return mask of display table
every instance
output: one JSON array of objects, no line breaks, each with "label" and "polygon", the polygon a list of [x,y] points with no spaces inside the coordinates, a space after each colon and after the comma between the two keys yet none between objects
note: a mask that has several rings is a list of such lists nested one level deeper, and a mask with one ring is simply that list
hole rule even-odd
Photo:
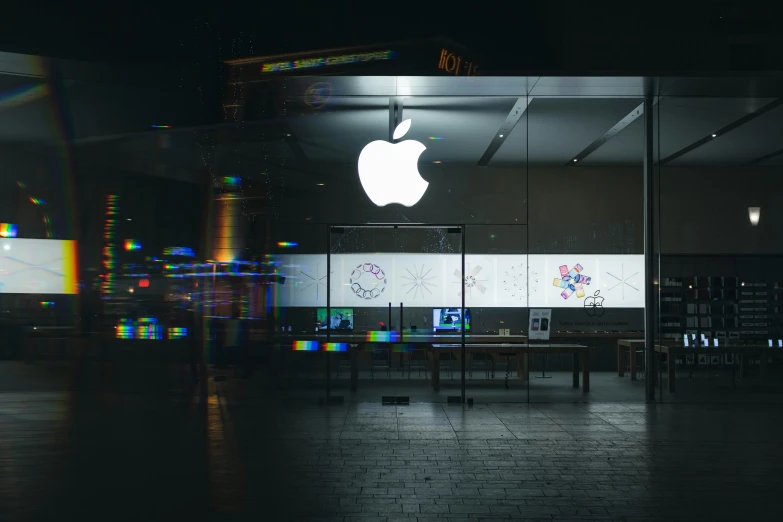
[{"label": "display table", "polygon": [[[783,349],[779,348],[771,348],[767,345],[747,345],[743,344],[729,345],[714,347],[689,347],[669,345],[663,345],[655,344],[655,351],[666,355],[667,359],[667,368],[668,392],[675,392],[676,387],[675,382],[675,368],[674,357],[684,355],[694,355],[694,357],[703,354],[708,356],[729,354],[740,355],[743,361],[741,367],[744,374],[746,367],[745,361],[746,357],[760,358],[760,372],[762,379],[767,377],[767,358],[772,355],[783,353]],[[736,366],[736,357],[732,362],[733,371]]]},{"label": "display table", "polygon": [[617,355],[618,377],[624,377],[625,359],[625,351],[629,351],[629,370],[630,376],[633,381],[637,380],[636,376],[637,372],[637,359],[635,356],[636,349],[645,347],[645,339],[619,339],[617,342]]},{"label": "display table", "polygon": [[[466,339],[466,353],[475,353],[512,354],[517,357],[518,378],[526,380],[528,376],[529,356],[534,353],[550,354],[555,353],[573,353],[573,388],[579,388],[579,372],[581,359],[582,378],[583,392],[587,393],[590,389],[589,374],[589,348],[583,345],[571,344],[539,344],[517,343],[474,343],[468,344]],[[440,354],[449,352],[457,354],[461,352],[461,344],[450,344],[434,343],[429,350],[433,389],[439,392],[440,362]]]}]

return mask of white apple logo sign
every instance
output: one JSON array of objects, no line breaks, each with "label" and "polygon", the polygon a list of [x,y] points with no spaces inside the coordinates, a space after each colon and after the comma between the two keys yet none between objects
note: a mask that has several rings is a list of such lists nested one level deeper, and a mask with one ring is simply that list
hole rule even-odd
[{"label": "white apple logo sign", "polygon": [[[359,155],[358,166],[360,182],[371,201],[378,206],[385,206],[391,203],[396,203],[409,207],[414,205],[421,199],[429,184],[423,179],[418,171],[418,158],[426,148],[422,143],[414,140],[408,140],[396,143],[380,140],[376,140],[365,146]],[[411,127],[411,119],[399,123],[393,134],[393,140],[401,139]]]}]

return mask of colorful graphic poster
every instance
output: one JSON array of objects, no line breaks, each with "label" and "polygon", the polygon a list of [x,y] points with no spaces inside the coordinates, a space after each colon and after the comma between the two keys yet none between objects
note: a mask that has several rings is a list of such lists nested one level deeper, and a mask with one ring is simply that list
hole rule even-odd
[{"label": "colorful graphic poster", "polygon": [[529,317],[528,338],[531,340],[542,340],[547,341],[550,339],[551,323],[551,309],[531,309]]},{"label": "colorful graphic poster", "polygon": [[77,254],[76,241],[36,239],[0,238],[0,293],[11,294],[78,294],[77,273]]},{"label": "colorful graphic poster", "polygon": [[462,306],[463,278],[466,307],[483,308],[584,308],[588,316],[601,317],[605,308],[644,308],[644,255],[607,255],[561,254],[554,255],[466,254],[464,272],[460,254],[394,253],[374,252],[368,253],[332,254],[330,261],[330,273],[327,279],[327,256],[323,254],[283,254],[278,271],[287,279],[278,292],[278,306],[305,307],[326,307],[328,278],[331,307],[387,307],[390,302],[396,308],[401,303],[407,307],[458,307]]}]

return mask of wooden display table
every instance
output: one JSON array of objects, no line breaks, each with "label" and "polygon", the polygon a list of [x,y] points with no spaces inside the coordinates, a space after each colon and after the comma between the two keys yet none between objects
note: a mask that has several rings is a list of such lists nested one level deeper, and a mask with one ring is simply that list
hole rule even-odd
[{"label": "wooden display table", "polygon": [[[590,389],[589,372],[589,348],[583,345],[571,344],[538,344],[516,343],[474,343],[468,344],[466,339],[466,353],[490,353],[517,357],[517,369],[519,378],[527,380],[530,354],[537,353],[549,354],[554,353],[573,353],[573,388],[579,388],[579,371],[581,358],[582,380],[583,392],[588,393]],[[440,354],[448,352],[460,354],[461,350],[461,344],[450,344],[434,343],[429,350],[430,355],[433,390],[439,391],[440,363]]]},{"label": "wooden display table", "polygon": [[[702,354],[710,356],[715,355],[731,354],[740,355],[743,361],[742,368],[743,374],[747,365],[744,362],[746,357],[759,357],[760,361],[760,372],[762,379],[767,377],[767,361],[768,357],[777,353],[783,353],[783,349],[779,348],[771,348],[767,345],[751,345],[739,344],[714,347],[689,347],[669,345],[663,345],[655,344],[655,351],[666,355],[667,359],[667,369],[668,391],[675,392],[675,364],[674,357],[684,355],[694,355],[694,357]],[[736,357],[732,362],[733,370],[736,366]]]}]

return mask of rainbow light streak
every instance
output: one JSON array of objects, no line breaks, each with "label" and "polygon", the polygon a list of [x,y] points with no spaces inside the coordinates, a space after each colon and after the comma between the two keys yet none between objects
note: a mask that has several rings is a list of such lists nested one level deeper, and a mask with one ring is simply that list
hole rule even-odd
[{"label": "rainbow light streak", "polygon": [[240,186],[241,182],[241,178],[237,177],[227,176],[223,178],[223,183],[228,186],[236,187]]},{"label": "rainbow light streak", "polygon": [[46,236],[49,239],[53,238],[52,233],[51,222],[50,218],[47,214],[43,214],[42,220],[45,226]]},{"label": "rainbow light streak", "polygon": [[169,327],[167,330],[167,335],[168,339],[173,340],[186,338],[188,335],[188,329],[183,327]]},{"label": "rainbow light streak", "polygon": [[169,125],[150,125],[151,128],[158,129],[168,129],[172,127]]},{"label": "rainbow light streak", "polygon": [[213,249],[215,260],[219,262],[232,262],[241,254],[243,238],[240,228],[240,223],[242,211],[242,202],[239,194],[231,193],[221,194],[216,200],[214,207],[216,214],[216,226]]},{"label": "rainbow light streak", "polygon": [[368,331],[366,337],[366,342],[395,342],[399,341],[399,332],[379,331]]},{"label": "rainbow light streak", "polygon": [[115,261],[116,259],[114,238],[117,221],[116,216],[118,212],[118,201],[119,197],[116,195],[106,195],[104,231],[103,235],[104,245],[102,255],[102,263],[104,270],[104,274],[102,274],[101,293],[105,295],[113,294],[115,285],[114,276]]},{"label": "rainbow light streak", "polygon": [[348,343],[323,343],[323,351],[330,352],[348,352]]},{"label": "rainbow light streak", "polygon": [[64,266],[63,264],[64,274],[64,279],[63,284],[64,292],[68,294],[79,294],[78,271],[78,254],[77,241],[73,240],[62,240]]},{"label": "rainbow light streak", "polygon": [[48,86],[45,84],[32,84],[23,86],[0,93],[0,110],[17,107],[44,97],[48,94]]},{"label": "rainbow light streak", "polygon": [[29,197],[29,201],[35,205],[45,205],[46,203],[44,200],[32,197]]},{"label": "rainbow light streak", "polygon": [[428,138],[429,140],[433,140],[438,141],[446,139],[444,137],[434,136],[429,136]]},{"label": "rainbow light streak", "polygon": [[314,68],[365,62],[374,61],[392,60],[396,57],[396,53],[390,49],[383,51],[379,51],[355,54],[307,58],[299,60],[264,64],[262,66],[261,72],[265,73]]},{"label": "rainbow light streak", "polygon": [[293,242],[277,242],[277,246],[283,248],[288,248],[297,247],[299,243]]},{"label": "rainbow light streak", "polygon": [[16,224],[4,223],[0,223],[0,237],[7,238],[13,238],[17,237],[18,230],[18,226]]},{"label": "rainbow light streak", "polygon": [[116,339],[134,339],[134,327],[131,325],[125,324],[121,324],[115,327],[116,331]]},{"label": "rainbow light streak", "polygon": [[192,248],[188,247],[166,247],[163,251],[163,256],[173,256],[190,257],[192,258],[196,256]]},{"label": "rainbow light streak", "polygon": [[292,351],[319,351],[319,343],[316,341],[293,341],[292,346]]},{"label": "rainbow light streak", "polygon": [[142,247],[141,243],[137,242],[136,240],[130,239],[126,239],[124,243],[124,247],[126,251],[131,251],[140,250]]},{"label": "rainbow light streak", "polygon": [[163,340],[163,329],[161,325],[155,324],[139,324],[136,329],[136,334],[138,339],[149,340]]},{"label": "rainbow light streak", "polygon": [[50,308],[54,307],[55,303],[56,302],[45,301],[41,301],[39,305],[43,308]]}]

